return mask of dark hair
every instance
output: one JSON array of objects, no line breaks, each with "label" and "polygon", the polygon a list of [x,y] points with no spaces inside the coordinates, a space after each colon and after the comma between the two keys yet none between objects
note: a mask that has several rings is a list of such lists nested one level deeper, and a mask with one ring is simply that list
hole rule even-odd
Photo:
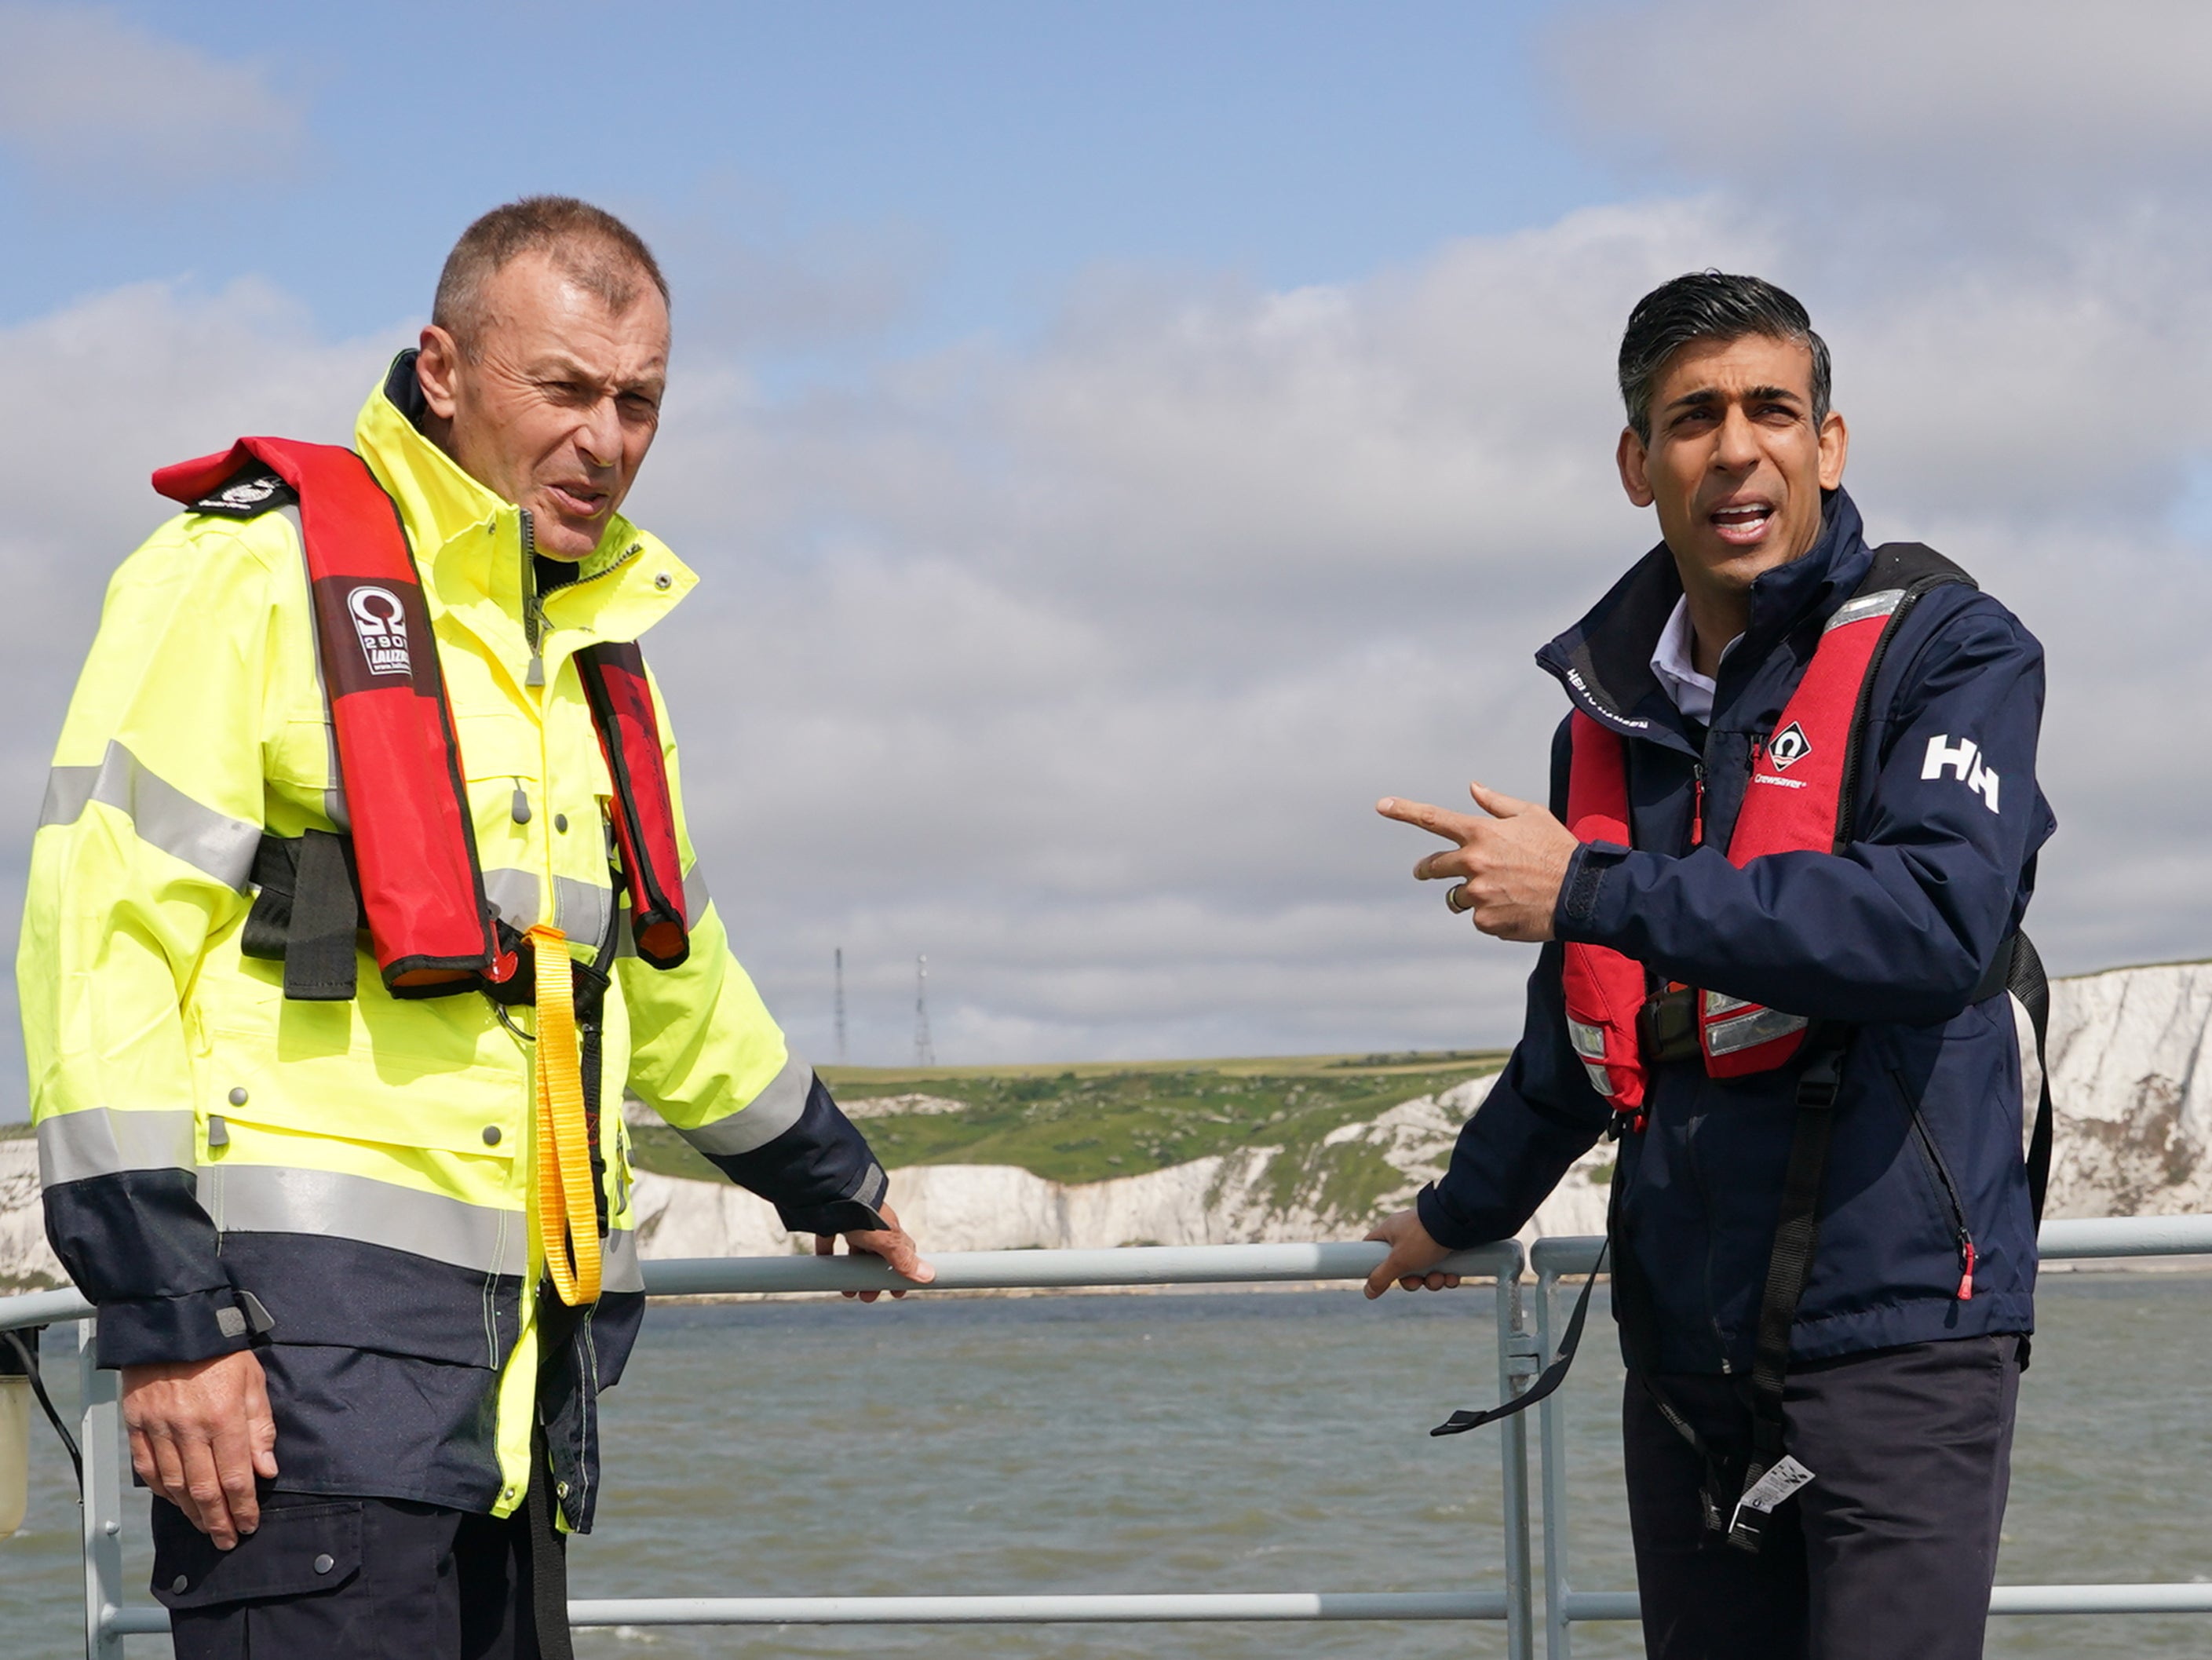
[{"label": "dark hair", "polygon": [[533,196],[502,205],[480,216],[465,230],[444,264],[434,301],[432,322],[452,334],[463,350],[471,354],[486,318],[484,290],[491,277],[525,252],[542,252],[617,313],[627,311],[639,298],[641,277],[649,281],[666,304],[668,285],[647,245],[625,223],[605,210],[569,196]]},{"label": "dark hair", "polygon": [[1650,404],[1655,386],[1668,360],[1683,346],[1699,340],[1727,342],[1754,335],[1804,344],[1812,354],[1812,419],[1817,430],[1829,412],[1832,368],[1827,345],[1811,327],[1808,313],[1795,297],[1763,278],[1708,270],[1676,277],[1644,295],[1632,310],[1622,340],[1619,361],[1619,382],[1630,426],[1646,445],[1651,437]]}]

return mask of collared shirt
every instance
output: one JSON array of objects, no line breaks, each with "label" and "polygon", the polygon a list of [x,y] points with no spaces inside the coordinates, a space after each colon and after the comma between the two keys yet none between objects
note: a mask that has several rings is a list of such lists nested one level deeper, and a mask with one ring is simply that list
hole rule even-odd
[{"label": "collared shirt", "polygon": [[[1660,635],[1650,660],[1650,669],[1670,699],[1685,716],[1701,724],[1710,723],[1716,690],[1716,678],[1701,673],[1693,666],[1694,634],[1685,596],[1678,600]],[[1723,658],[1736,642],[1732,639],[1722,652]]]}]

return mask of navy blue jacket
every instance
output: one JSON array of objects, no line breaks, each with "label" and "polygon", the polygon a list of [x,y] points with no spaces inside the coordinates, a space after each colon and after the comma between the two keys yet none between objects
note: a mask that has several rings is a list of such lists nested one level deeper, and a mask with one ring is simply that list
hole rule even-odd
[{"label": "navy blue jacket", "polygon": [[[1840,490],[1829,496],[1822,536],[1806,556],[1755,580],[1747,631],[1721,663],[1711,728],[1686,721],[1655,680],[1648,661],[1681,589],[1671,554],[1656,547],[1577,624],[1537,654],[1577,707],[1626,738],[1634,849],[1593,842],[1574,855],[1554,920],[1558,939],[1612,946],[1665,976],[1850,1027],[1814,1268],[1793,1331],[1793,1354],[1815,1360],[1910,1342],[2032,1329],[2036,1244],[2021,1152],[2021,1081],[2009,1000],[1971,995],[2030,899],[2037,852],[2056,826],[2033,776],[2045,680],[2040,645],[2001,604],[1963,585],[1935,589],[1903,621],[1878,672],[1850,843],[1840,854],[1791,852],[1734,866],[1723,854],[1750,777],[1752,744],[1768,734],[1812,657],[1825,619],[1850,597],[1872,561],[1856,508]],[[1629,1362],[1665,1371],[1747,1371],[1794,1119],[1798,1064],[1735,1080],[1711,1079],[1692,1061],[1654,1069],[1647,1131],[1620,1142],[1616,1310],[1643,1309]],[[1502,1076],[1460,1136],[1448,1171],[1417,1202],[1429,1232],[1455,1248],[1513,1235],[1612,1117],[1569,1047],[1557,942],[1544,946],[1529,984],[1525,1031]],[[1951,757],[1969,739],[1997,782],[1973,788]],[[1552,806],[1564,816],[1568,751],[1564,721],[1553,749]],[[1705,775],[1705,846],[1692,849],[1692,799],[1698,767]],[[1975,1249],[1974,1295],[1958,1299],[1965,1239]]]}]

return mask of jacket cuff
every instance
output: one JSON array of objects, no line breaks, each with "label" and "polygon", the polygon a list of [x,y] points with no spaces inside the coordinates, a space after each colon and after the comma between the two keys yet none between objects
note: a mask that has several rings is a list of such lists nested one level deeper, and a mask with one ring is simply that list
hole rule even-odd
[{"label": "jacket cuff", "polygon": [[1631,848],[1606,842],[1594,842],[1580,845],[1571,857],[1554,908],[1553,934],[1559,940],[1598,944],[1606,943],[1594,933],[1607,875],[1631,854]]},{"label": "jacket cuff", "polygon": [[112,1370],[128,1365],[188,1363],[212,1359],[250,1347],[257,1323],[251,1321],[236,1292],[228,1287],[168,1297],[110,1300],[97,1304],[96,1357],[99,1366]]},{"label": "jacket cuff", "polygon": [[1480,1244],[1492,1242],[1478,1230],[1471,1228],[1449,1205],[1433,1182],[1423,1188],[1416,1197],[1414,1207],[1424,1228],[1436,1242],[1456,1251]]},{"label": "jacket cuff", "polygon": [[776,1203],[778,1215],[787,1231],[793,1233],[810,1232],[823,1235],[880,1230],[886,1225],[878,1208],[887,1194],[888,1180],[881,1167],[871,1158],[853,1191],[841,1199],[805,1204]]}]

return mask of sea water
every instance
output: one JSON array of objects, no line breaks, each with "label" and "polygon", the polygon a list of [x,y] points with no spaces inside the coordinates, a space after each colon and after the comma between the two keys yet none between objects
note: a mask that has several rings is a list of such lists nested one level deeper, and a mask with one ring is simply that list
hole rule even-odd
[{"label": "sea water", "polygon": [[[1498,1430],[1434,1441],[1425,1432],[1455,1407],[1489,1405],[1496,1395],[1492,1292],[1477,1287],[1364,1303],[1355,1290],[656,1306],[625,1382],[605,1398],[606,1481],[596,1532],[571,1549],[578,1596],[1182,1591],[1449,1590],[1502,1584]],[[2000,1578],[2009,1582],[2197,1579],[2212,1574],[2212,1277],[2191,1273],[2047,1275],[2033,1366],[2026,1379]],[[1410,1623],[644,1629],[579,1633],[578,1653],[594,1658],[711,1656],[1111,1657],[1463,1657],[1504,1653],[1501,1624]],[[1622,1515],[1617,1417],[1622,1375],[1601,1321],[1566,1389],[1573,1584],[1589,1590],[1633,1585]],[[33,1443],[36,1476],[25,1534],[0,1544],[0,1623],[9,1655],[67,1655],[81,1644],[76,1508],[58,1449]],[[2197,1655],[2212,1651],[2211,1615],[1993,1619],[1991,1655]],[[1577,1655],[1640,1654],[1632,1625],[1577,1625]],[[147,1581],[142,1493],[125,1500],[133,1600]],[[58,1395],[73,1394],[58,1332],[46,1351]],[[138,1639],[132,1656],[166,1654],[165,1640]]]}]

